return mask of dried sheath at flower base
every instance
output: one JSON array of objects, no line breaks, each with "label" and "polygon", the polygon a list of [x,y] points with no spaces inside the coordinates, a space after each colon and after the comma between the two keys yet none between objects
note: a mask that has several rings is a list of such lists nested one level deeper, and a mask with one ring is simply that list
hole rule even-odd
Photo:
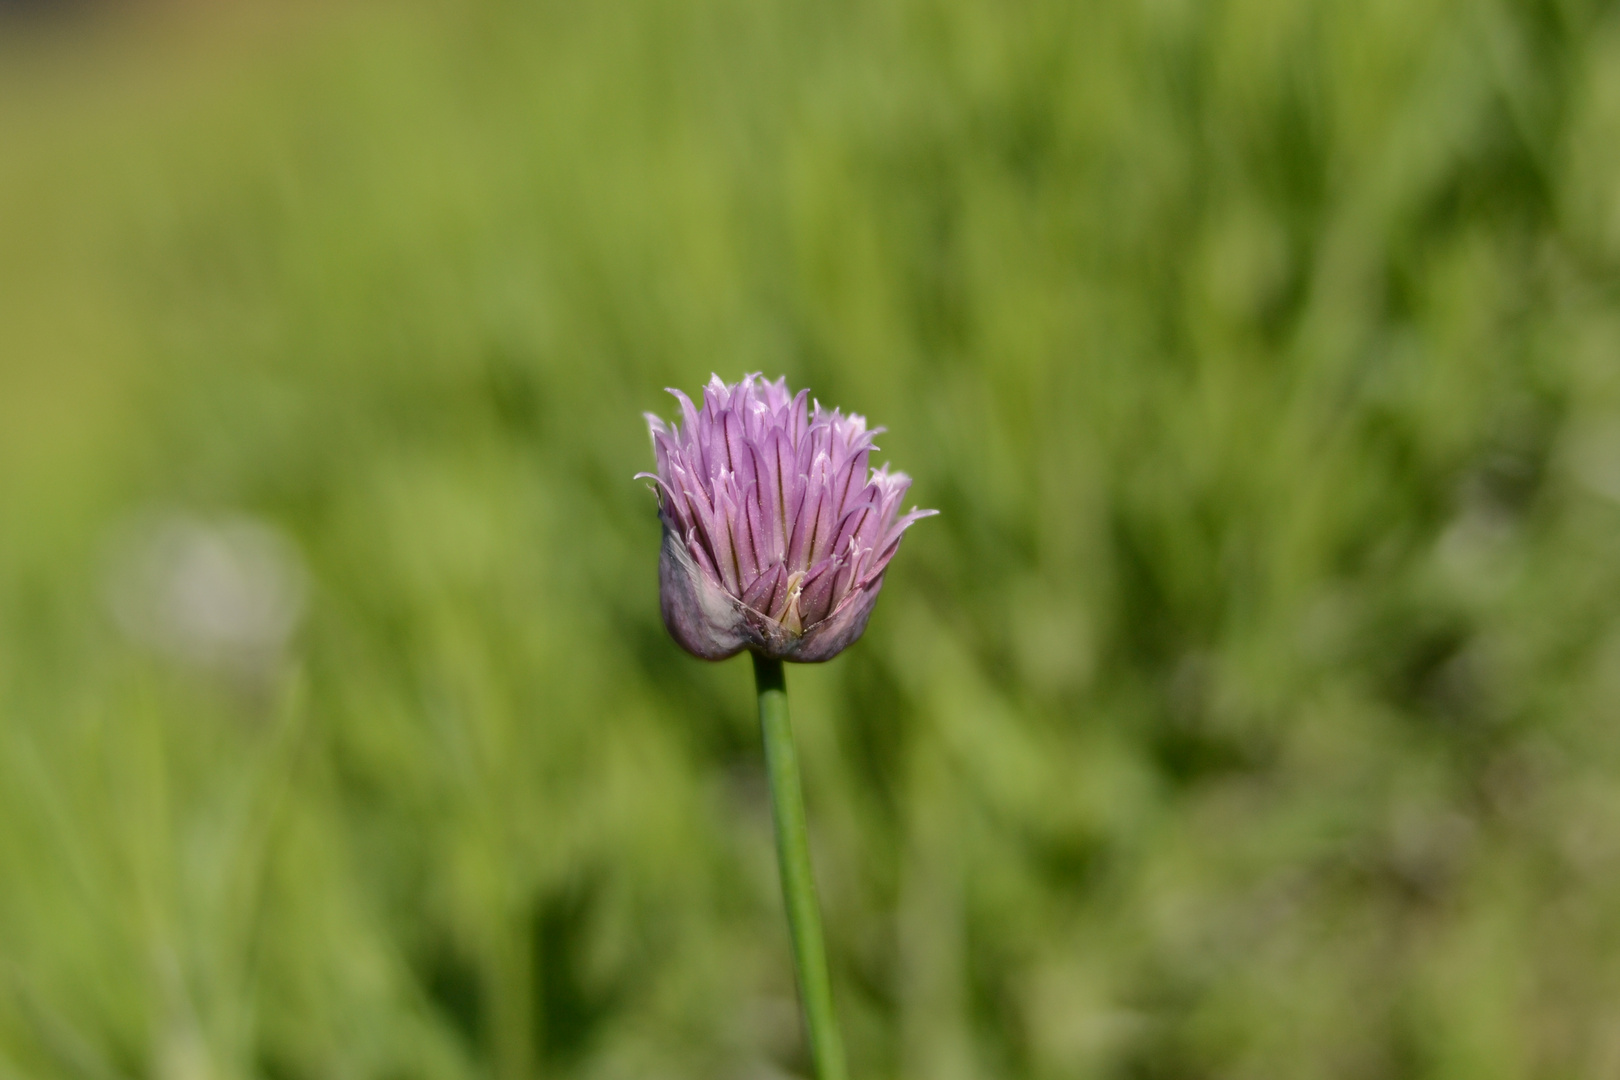
[{"label": "dried sheath at flower base", "polygon": [[771,383],[755,373],[730,386],[715,376],[704,390],[701,410],[680,390],[670,390],[680,403],[682,420],[672,425],[649,413],[657,472],[637,474],[656,481],[664,533],[660,567],[661,603],[665,624],[678,643],[698,657],[719,661],[746,648],[771,658],[810,663],[829,659],[861,636],[882,584],[884,571],[911,523],[937,511],[916,509],[900,515],[900,503],[911,482],[905,474],[867,466],[875,434],[861,416],[807,406],[807,392],[790,393],[783,378]]}]

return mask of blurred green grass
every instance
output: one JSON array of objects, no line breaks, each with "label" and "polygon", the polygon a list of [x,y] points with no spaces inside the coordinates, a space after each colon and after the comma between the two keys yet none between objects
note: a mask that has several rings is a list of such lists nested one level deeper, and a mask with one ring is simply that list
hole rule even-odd
[{"label": "blurred green grass", "polygon": [[[1620,1069],[1620,64],[1620,15],[1587,0],[745,3],[633,0],[606,6],[501,3],[152,11],[0,33],[0,1078],[771,1077],[803,1071],[745,665],[689,661],[659,627],[643,410],[670,411],[660,389],[763,368],[890,427],[883,449],[941,516],[913,530],[864,642],[831,665],[790,671],[835,976],[857,1075],[924,1078],[1595,1077]],[[290,645],[223,669],[121,632],[107,584],[141,522],[174,514],[281,529],[308,571],[306,615]]]}]

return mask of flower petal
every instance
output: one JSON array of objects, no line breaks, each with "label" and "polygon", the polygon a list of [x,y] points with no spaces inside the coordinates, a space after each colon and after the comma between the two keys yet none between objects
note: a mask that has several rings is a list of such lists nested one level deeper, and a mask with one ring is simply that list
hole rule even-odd
[{"label": "flower petal", "polygon": [[827,617],[834,606],[833,588],[841,565],[839,560],[828,558],[820,562],[807,573],[803,581],[800,608],[802,620],[807,630]]},{"label": "flower petal", "polygon": [[744,604],[758,612],[770,615],[777,604],[780,594],[785,592],[786,570],[780,562],[762,572],[741,598]]},{"label": "flower petal", "polygon": [[858,639],[863,634],[882,586],[881,574],[849,597],[827,618],[807,630],[799,640],[793,654],[784,658],[803,663],[814,663],[829,660]]}]

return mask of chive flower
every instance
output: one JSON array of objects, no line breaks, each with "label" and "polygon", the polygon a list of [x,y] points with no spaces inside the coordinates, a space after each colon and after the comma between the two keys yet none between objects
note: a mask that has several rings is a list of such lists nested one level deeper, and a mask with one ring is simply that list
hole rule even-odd
[{"label": "chive flower", "polygon": [[661,609],[668,631],[683,648],[699,658],[720,661],[746,648],[767,659],[814,663],[830,659],[862,635],[882,585],[885,570],[910,524],[937,511],[915,509],[901,515],[900,503],[911,483],[906,474],[867,466],[879,428],[867,429],[865,417],[807,404],[807,391],[790,392],[783,377],[771,383],[756,372],[728,385],[715,375],[704,389],[701,409],[681,390],[671,389],[681,408],[681,423],[668,423],[648,413],[657,472],[637,474],[655,481],[663,532],[660,572]]}]

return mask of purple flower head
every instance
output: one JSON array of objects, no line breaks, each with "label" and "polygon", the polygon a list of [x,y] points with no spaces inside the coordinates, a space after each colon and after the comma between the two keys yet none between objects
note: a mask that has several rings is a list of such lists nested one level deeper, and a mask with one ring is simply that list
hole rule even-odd
[{"label": "purple flower head", "polygon": [[784,378],[769,383],[756,373],[731,386],[714,376],[704,390],[701,410],[681,390],[669,390],[681,404],[682,422],[674,425],[648,413],[658,471],[637,475],[655,480],[664,532],[660,571],[662,615],[676,642],[698,657],[718,661],[747,648],[768,657],[806,663],[828,660],[861,636],[882,585],[884,571],[910,524],[937,511],[915,509],[901,516],[900,502],[911,483],[906,474],[867,467],[877,429],[867,430],[864,417],[807,406],[807,391],[791,394]]}]

